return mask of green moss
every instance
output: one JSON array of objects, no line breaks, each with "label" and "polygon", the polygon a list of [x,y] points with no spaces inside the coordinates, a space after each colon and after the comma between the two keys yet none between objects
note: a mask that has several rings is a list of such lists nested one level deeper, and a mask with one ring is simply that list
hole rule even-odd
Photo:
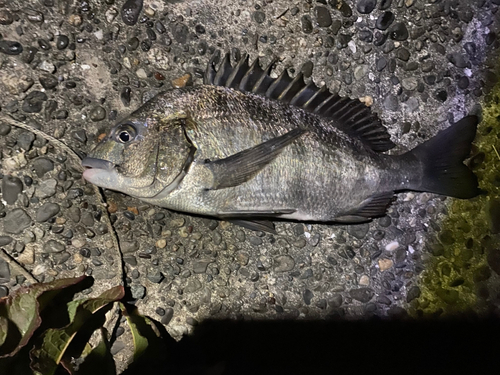
[{"label": "green moss", "polygon": [[487,297],[487,289],[483,283],[492,275],[486,260],[487,250],[496,245],[497,237],[491,233],[490,228],[500,223],[491,223],[488,212],[490,205],[497,203],[500,194],[500,83],[493,88],[482,104],[483,116],[475,142],[477,149],[470,163],[479,179],[480,187],[487,191],[487,195],[480,196],[470,200],[454,200],[449,208],[447,218],[440,224],[441,230],[429,248],[429,259],[422,274],[420,286],[422,295],[410,303],[408,311],[412,316],[429,316],[460,313],[472,310],[481,313],[482,306],[481,299]]}]

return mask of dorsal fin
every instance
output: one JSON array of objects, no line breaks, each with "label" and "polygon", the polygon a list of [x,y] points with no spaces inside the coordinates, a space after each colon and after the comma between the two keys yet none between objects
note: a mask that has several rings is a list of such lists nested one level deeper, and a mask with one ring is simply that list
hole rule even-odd
[{"label": "dorsal fin", "polygon": [[211,59],[207,67],[203,84],[229,87],[244,92],[251,92],[295,106],[320,116],[332,119],[335,126],[351,136],[356,137],[373,150],[379,152],[387,151],[394,146],[387,131],[376,114],[371,111],[365,104],[356,99],[342,97],[327,90],[325,86],[319,87],[312,82],[305,84],[302,73],[298,73],[294,78],[290,77],[286,68],[278,78],[272,78],[270,74],[276,61],[274,59],[265,69],[261,68],[258,58],[250,65],[248,54],[244,55],[234,67],[231,65],[229,53],[225,55],[217,70],[216,63],[220,58],[220,54],[218,50]]}]

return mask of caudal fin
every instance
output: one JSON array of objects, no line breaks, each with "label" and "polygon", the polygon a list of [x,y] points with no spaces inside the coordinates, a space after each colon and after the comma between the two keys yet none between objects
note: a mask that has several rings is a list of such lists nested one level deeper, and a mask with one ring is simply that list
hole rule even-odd
[{"label": "caudal fin", "polygon": [[477,178],[471,170],[463,164],[464,159],[469,156],[471,149],[471,144],[475,137],[478,121],[477,116],[466,116],[456,123],[438,134],[434,137],[413,149],[409,152],[421,161],[424,167],[421,185],[414,190],[431,192],[453,197],[465,199],[471,198],[476,196],[480,193]]}]

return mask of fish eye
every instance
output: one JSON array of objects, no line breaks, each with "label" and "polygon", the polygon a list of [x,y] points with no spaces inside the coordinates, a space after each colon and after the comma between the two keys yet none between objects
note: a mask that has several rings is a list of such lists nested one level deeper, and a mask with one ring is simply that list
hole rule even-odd
[{"label": "fish eye", "polygon": [[135,127],[131,124],[130,123],[126,123],[124,124],[120,124],[116,129],[114,133],[114,136],[116,140],[117,141],[124,144],[134,140],[137,134]]}]

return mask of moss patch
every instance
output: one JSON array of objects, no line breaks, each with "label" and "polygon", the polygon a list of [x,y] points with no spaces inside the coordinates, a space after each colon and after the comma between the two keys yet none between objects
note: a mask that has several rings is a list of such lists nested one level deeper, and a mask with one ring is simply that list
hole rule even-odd
[{"label": "moss patch", "polygon": [[[433,316],[443,314],[453,314],[474,311],[479,313],[487,311],[488,288],[486,283],[492,272],[487,262],[488,251],[498,245],[498,234],[500,227],[500,84],[496,84],[483,103],[483,119],[479,126],[472,158],[469,162],[479,179],[480,185],[488,194],[469,200],[454,200],[449,208],[447,218],[440,224],[441,230],[428,247],[429,253],[429,260],[423,273],[420,285],[421,295],[410,303],[408,311],[412,316]],[[498,222],[491,219],[490,210],[498,212]]]}]

